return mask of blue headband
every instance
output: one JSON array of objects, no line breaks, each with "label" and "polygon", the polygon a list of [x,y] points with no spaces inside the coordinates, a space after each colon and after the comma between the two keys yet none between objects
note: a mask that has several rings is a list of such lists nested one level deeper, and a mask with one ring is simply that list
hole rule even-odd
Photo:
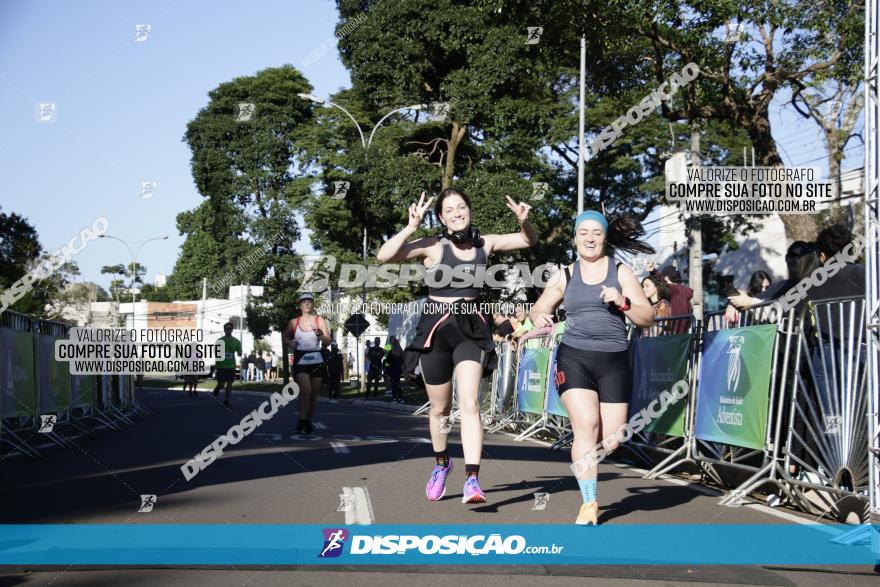
[{"label": "blue headband", "polygon": [[576,219],[574,228],[576,232],[578,227],[584,220],[594,220],[600,224],[607,233],[608,229],[608,222],[602,214],[596,211],[588,210],[579,214]]}]

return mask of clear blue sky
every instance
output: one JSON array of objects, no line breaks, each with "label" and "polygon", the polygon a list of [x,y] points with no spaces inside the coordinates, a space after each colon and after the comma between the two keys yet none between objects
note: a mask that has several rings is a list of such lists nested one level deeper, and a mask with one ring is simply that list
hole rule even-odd
[{"label": "clear blue sky", "polygon": [[[22,213],[36,228],[45,249],[54,250],[102,215],[110,219],[110,233],[136,244],[153,236],[169,235],[169,240],[148,243],[138,259],[148,267],[147,281],[158,273],[171,274],[183,238],[176,232],[175,215],[195,207],[201,200],[191,180],[188,148],[182,141],[186,123],[207,103],[207,92],[226,80],[288,63],[301,68],[319,96],[326,96],[350,84],[348,73],[339,62],[335,46],[306,68],[301,62],[333,34],[338,20],[332,0],[275,0],[250,3],[219,0],[112,1],[4,0],[0,4],[0,170],[3,180],[0,202],[4,211]],[[774,130],[787,164],[809,163],[825,168],[824,153],[816,124],[781,112],[781,100],[774,105]],[[129,254],[120,243],[104,239],[93,242],[76,258],[84,278],[107,286],[110,277],[100,275],[100,266],[128,262]],[[53,123],[36,122],[35,103],[56,102],[58,119]],[[155,181],[159,186],[151,200],[139,198],[141,181]],[[135,26],[146,23],[152,27],[146,42],[135,42]],[[843,168],[860,166],[861,149],[853,149]]]},{"label": "clear blue sky", "polygon": [[[223,81],[289,62],[303,71],[318,95],[326,96],[351,83],[334,47],[304,69],[301,62],[334,33],[338,16],[332,0],[295,0],[248,2],[223,0],[105,1],[45,1],[3,0],[0,4],[0,171],[4,177],[0,198],[3,211],[23,214],[36,228],[45,249],[54,250],[102,215],[110,220],[109,233],[136,244],[154,236],[169,235],[169,240],[147,243],[138,260],[148,267],[148,282],[158,273],[171,274],[183,239],[176,230],[175,215],[198,205],[201,200],[190,175],[190,151],[182,141],[186,125],[207,102],[207,93]],[[109,278],[100,274],[100,266],[128,262],[130,255],[121,243],[105,239],[92,242],[76,259],[84,278],[108,286]],[[58,119],[53,123],[36,123],[35,106],[39,102],[56,102]],[[159,185],[152,199],[140,199],[141,181],[155,181]],[[146,42],[134,42],[137,24],[152,25]]]}]

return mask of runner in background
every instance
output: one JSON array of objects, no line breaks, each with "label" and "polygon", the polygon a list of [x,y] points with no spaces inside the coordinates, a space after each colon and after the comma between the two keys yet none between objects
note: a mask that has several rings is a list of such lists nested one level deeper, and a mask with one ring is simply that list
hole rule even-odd
[{"label": "runner in background", "polygon": [[232,336],[233,328],[233,323],[227,322],[224,326],[224,336],[217,340],[218,343],[222,341],[225,345],[225,352],[224,359],[216,362],[215,367],[215,375],[217,384],[213,392],[214,397],[218,396],[221,387],[225,386],[224,406],[229,406],[229,399],[235,377],[235,354],[242,356],[242,346],[240,341],[236,338]]},{"label": "runner in background", "polygon": [[313,431],[312,418],[315,412],[322,381],[326,374],[326,365],[321,348],[330,343],[329,329],[325,320],[314,314],[314,297],[309,293],[303,293],[300,297],[300,316],[291,320],[282,334],[282,339],[293,356],[293,376],[300,390],[299,397],[299,419],[295,431],[309,434]]},{"label": "runner in background", "polygon": [[[404,373],[411,374],[420,365],[431,406],[429,423],[436,464],[426,487],[427,498],[433,501],[440,500],[446,493],[445,481],[453,465],[448,453],[448,434],[443,424],[450,413],[452,400],[452,377],[456,377],[466,478],[462,503],[485,503],[485,496],[478,483],[483,440],[478,397],[480,382],[485,370],[494,369],[496,362],[490,322],[483,314],[468,313],[468,307],[457,311],[454,306],[449,311],[439,308],[424,311],[404,357]],[[537,243],[537,232],[528,219],[530,205],[507,198],[507,207],[515,214],[521,232],[508,234],[483,236],[471,225],[472,211],[469,198],[456,188],[446,188],[439,194],[434,213],[443,226],[440,234],[406,242],[418,229],[434,198],[426,199],[423,191],[418,202],[410,205],[408,225],[384,244],[376,255],[381,262],[399,262],[420,258],[425,265],[430,307],[467,301],[478,301],[480,290],[473,281],[458,279],[442,281],[443,273],[457,275],[456,271],[473,276],[486,267],[489,254],[495,251],[512,251],[529,247]]]},{"label": "runner in background", "polygon": [[553,310],[564,300],[566,311],[566,328],[558,349],[554,376],[561,399],[569,415],[574,439],[570,456],[578,472],[576,476],[583,500],[576,522],[580,525],[597,524],[597,467],[588,456],[601,439],[608,454],[617,447],[615,433],[626,421],[632,382],[625,318],[644,328],[653,323],[653,309],[640,284],[630,268],[613,260],[617,249],[632,253],[654,254],[652,247],[637,239],[645,233],[638,222],[628,217],[616,218],[610,222],[597,211],[586,211],[577,216],[575,226],[576,262],[565,269],[563,277],[547,287],[533,307],[530,315],[536,328],[553,325]]}]

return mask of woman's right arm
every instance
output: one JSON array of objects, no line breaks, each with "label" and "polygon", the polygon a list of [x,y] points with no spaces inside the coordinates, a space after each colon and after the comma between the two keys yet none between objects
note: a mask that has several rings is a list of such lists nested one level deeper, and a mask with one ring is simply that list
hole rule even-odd
[{"label": "woman's right arm", "polygon": [[534,327],[539,328],[553,325],[553,312],[556,308],[563,300],[566,282],[564,272],[560,270],[558,273],[558,278],[554,280],[554,283],[545,289],[530,311],[529,316]]},{"label": "woman's right arm", "polygon": [[383,244],[377,255],[377,259],[382,262],[398,262],[424,256],[426,248],[435,243],[433,238],[423,238],[407,243],[406,240],[415,233],[421,224],[424,215],[434,198],[429,198],[425,203],[425,192],[421,192],[419,202],[411,205],[409,209],[409,222],[401,231]]}]

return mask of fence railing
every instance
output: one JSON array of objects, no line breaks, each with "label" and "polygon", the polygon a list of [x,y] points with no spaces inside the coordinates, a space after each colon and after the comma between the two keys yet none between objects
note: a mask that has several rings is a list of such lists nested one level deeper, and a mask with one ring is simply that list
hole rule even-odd
[{"label": "fence railing", "polygon": [[131,424],[133,413],[148,413],[135,400],[133,375],[71,375],[68,363],[55,361],[55,340],[68,336],[69,326],[62,323],[45,320],[5,310],[0,316],[0,347],[3,351],[0,361],[0,442],[19,452],[37,458],[41,455],[34,445],[39,439],[47,439],[61,446],[69,446],[68,431],[90,434],[99,425],[119,430],[121,424]]},{"label": "fence railing", "polygon": [[[869,376],[866,366],[864,297],[812,302],[779,314],[765,305],[739,312],[733,323],[722,313],[708,314],[700,324],[693,316],[658,319],[651,327],[629,329],[633,383],[630,416],[680,380],[687,381],[688,397],[622,445],[649,467],[647,479],[690,465],[701,469],[704,481],[731,488],[720,503],[735,507],[759,490],[781,494],[802,510],[838,516],[842,497],[867,502],[870,482],[869,449],[871,442]],[[490,381],[491,401],[484,403],[484,421],[491,433],[506,429],[518,433],[517,440],[538,436],[554,441],[553,449],[571,441],[570,426],[554,382],[555,356],[563,329],[534,331],[514,345],[506,341],[499,346],[499,368]]]}]

